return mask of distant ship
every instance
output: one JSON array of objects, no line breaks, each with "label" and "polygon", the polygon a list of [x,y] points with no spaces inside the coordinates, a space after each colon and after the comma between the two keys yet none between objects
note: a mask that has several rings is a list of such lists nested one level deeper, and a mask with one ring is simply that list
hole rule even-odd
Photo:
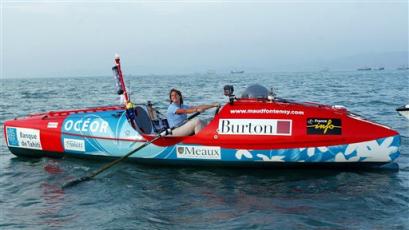
[{"label": "distant ship", "polygon": [[380,71],[386,69],[384,67],[380,67],[380,68],[375,69],[378,70]]},{"label": "distant ship", "polygon": [[359,68],[356,70],[361,71],[368,71],[372,70],[372,69],[368,67],[363,67],[365,68]]},{"label": "distant ship", "polygon": [[242,74],[246,71],[243,70],[239,70],[241,71],[230,71],[231,74]]},{"label": "distant ship", "polygon": [[398,67],[397,70],[408,70],[409,68],[409,67],[400,66],[402,67]]}]

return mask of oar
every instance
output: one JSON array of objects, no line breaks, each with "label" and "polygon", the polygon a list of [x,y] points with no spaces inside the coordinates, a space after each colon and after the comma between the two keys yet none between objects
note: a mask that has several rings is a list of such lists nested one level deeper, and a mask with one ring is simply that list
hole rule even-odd
[{"label": "oar", "polygon": [[81,177],[70,181],[62,185],[62,189],[73,186],[80,183],[84,181],[87,181],[92,179],[99,174],[110,168],[115,165],[125,160],[130,156],[138,151],[151,144],[162,137],[167,135],[171,133],[171,131],[183,125],[190,120],[194,118],[200,114],[200,112],[197,112],[187,118],[183,123],[170,129],[158,134],[155,138],[150,141],[146,142],[142,145],[135,149],[131,151],[122,157],[105,165],[86,176]]}]

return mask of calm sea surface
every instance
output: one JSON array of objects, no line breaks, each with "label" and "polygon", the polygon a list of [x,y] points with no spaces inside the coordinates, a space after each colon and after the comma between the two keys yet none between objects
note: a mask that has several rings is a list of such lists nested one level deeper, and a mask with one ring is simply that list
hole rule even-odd
[{"label": "calm sea surface", "polygon": [[[401,156],[398,160],[399,169],[360,171],[309,169],[305,170],[275,169],[181,168],[144,166],[130,163],[123,163],[92,180],[63,191],[60,187],[62,183],[96,169],[106,162],[90,161],[74,159],[35,159],[17,158],[9,152],[5,144],[3,131],[1,132],[0,163],[0,229],[191,229],[247,229],[251,228],[274,229],[409,229],[409,121],[398,115],[394,109],[409,102],[409,76],[407,71],[371,71],[363,72],[283,73],[253,74],[229,74],[170,76],[124,76],[131,89],[133,102],[142,103],[150,100],[165,112],[169,88],[175,87],[183,91],[187,104],[225,102],[222,89],[225,84],[233,84],[238,95],[248,84],[257,83],[274,88],[279,97],[301,101],[308,101],[346,106],[349,110],[398,130],[402,136]],[[113,76],[97,77],[34,79],[2,79],[0,95],[0,122],[30,113],[117,104],[118,100],[115,94]],[[203,116],[211,116],[211,111]]]}]

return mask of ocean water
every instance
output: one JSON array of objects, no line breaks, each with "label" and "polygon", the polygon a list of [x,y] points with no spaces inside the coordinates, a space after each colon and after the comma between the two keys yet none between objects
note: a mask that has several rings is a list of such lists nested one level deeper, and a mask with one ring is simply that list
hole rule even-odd
[{"label": "ocean water", "polygon": [[[89,161],[69,158],[59,159],[43,158],[39,159],[19,158],[11,154],[6,147],[3,132],[1,132],[0,163],[0,229],[248,229],[253,228],[260,229],[409,229],[409,121],[398,115],[394,109],[409,102],[409,73],[405,71],[371,71],[367,72],[343,72],[236,74],[201,74],[158,76],[125,76],[126,82],[130,86],[133,102],[144,103],[150,100],[164,112],[167,106],[169,89],[176,88],[182,90],[186,103],[193,104],[227,101],[222,90],[225,84],[233,84],[238,95],[248,84],[257,83],[273,89],[279,97],[301,101],[308,101],[345,106],[351,111],[370,119],[398,130],[402,136],[401,155],[397,162],[398,167],[375,170],[281,169],[244,169],[146,166],[132,163],[123,163],[100,175],[95,179],[65,190],[59,188],[63,183],[100,167],[107,162]],[[0,103],[0,122],[31,113],[117,104],[119,100],[115,94],[113,76],[98,77],[82,77],[38,79],[1,79]],[[213,115],[210,111],[202,116],[207,117]]]}]

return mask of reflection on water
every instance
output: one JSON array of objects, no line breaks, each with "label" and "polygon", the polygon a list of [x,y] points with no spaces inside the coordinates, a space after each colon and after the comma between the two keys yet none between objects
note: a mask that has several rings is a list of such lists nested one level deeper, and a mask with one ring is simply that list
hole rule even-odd
[{"label": "reflection on water", "polygon": [[41,218],[38,219],[40,220],[39,224],[44,225],[50,227],[63,227],[67,221],[74,219],[74,216],[68,219],[62,216],[61,212],[64,207],[64,191],[60,187],[56,185],[43,182],[40,186],[42,192],[41,197],[43,205],[43,209],[37,210],[36,215]]}]

